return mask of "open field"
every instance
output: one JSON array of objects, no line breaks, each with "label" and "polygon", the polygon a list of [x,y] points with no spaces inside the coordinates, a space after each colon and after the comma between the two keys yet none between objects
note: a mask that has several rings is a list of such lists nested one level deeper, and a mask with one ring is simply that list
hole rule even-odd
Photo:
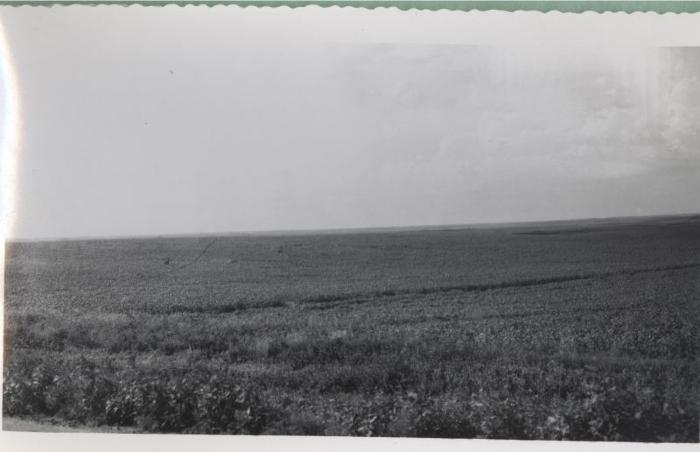
[{"label": "open field", "polygon": [[698,442],[700,390],[700,216],[381,232],[269,235],[17,243],[7,244],[3,415],[27,420],[46,419],[72,426],[122,426],[136,431],[410,436]]}]

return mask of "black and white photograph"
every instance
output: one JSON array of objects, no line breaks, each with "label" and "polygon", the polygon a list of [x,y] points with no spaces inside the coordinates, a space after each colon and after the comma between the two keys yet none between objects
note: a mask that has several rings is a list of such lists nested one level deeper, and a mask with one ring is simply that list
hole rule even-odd
[{"label": "black and white photograph", "polygon": [[0,7],[0,146],[2,150],[4,254],[2,429],[17,432],[311,436],[674,443],[699,443],[700,410],[700,22],[697,16],[559,14],[304,7],[299,8],[66,6],[50,8]]}]

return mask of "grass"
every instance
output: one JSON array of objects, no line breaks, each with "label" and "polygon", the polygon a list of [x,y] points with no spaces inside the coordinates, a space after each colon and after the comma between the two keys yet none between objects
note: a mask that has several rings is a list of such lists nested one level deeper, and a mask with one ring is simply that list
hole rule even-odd
[{"label": "grass", "polygon": [[553,224],[504,228],[314,235],[14,243],[7,246],[3,415],[24,422],[50,420],[54,424],[90,429],[122,428],[130,431],[159,432],[390,436],[698,442],[700,358],[700,220],[688,217],[679,220],[577,225],[562,232]]}]

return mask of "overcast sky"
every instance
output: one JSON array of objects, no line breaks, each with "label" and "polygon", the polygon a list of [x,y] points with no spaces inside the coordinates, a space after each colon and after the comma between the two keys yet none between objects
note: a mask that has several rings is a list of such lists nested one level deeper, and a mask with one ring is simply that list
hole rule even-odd
[{"label": "overcast sky", "polygon": [[697,48],[640,48],[587,45],[467,45],[463,42],[423,42],[407,30],[408,39],[374,40],[358,34],[332,32],[333,17],[349,21],[340,9],[305,15],[301,9],[272,14],[253,9],[107,8],[58,8],[4,9],[1,16],[14,59],[19,84],[22,123],[14,236],[24,238],[134,235],[471,223],[699,212],[700,208],[700,53]]}]

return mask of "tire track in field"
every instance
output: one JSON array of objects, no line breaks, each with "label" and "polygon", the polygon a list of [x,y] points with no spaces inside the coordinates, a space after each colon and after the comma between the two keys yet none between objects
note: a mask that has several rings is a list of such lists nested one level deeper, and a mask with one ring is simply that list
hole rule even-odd
[{"label": "tire track in field", "polygon": [[175,268],[174,270],[180,270],[195,264],[196,263],[200,260],[213,245],[217,240],[217,238],[214,238],[208,243],[194,259],[180,266]]},{"label": "tire track in field", "polygon": [[404,289],[379,291],[372,293],[362,293],[331,295],[323,295],[304,299],[300,303],[309,304],[322,304],[340,302],[362,303],[380,298],[386,298],[401,295],[418,294],[423,295],[453,292],[475,292],[544,285],[585,280],[608,278],[618,276],[631,276],[639,274],[694,268],[700,267],[700,262],[678,264],[663,266],[619,270],[606,272],[588,273],[569,275],[565,275],[543,278],[515,280],[492,283],[447,286],[417,289]]}]

